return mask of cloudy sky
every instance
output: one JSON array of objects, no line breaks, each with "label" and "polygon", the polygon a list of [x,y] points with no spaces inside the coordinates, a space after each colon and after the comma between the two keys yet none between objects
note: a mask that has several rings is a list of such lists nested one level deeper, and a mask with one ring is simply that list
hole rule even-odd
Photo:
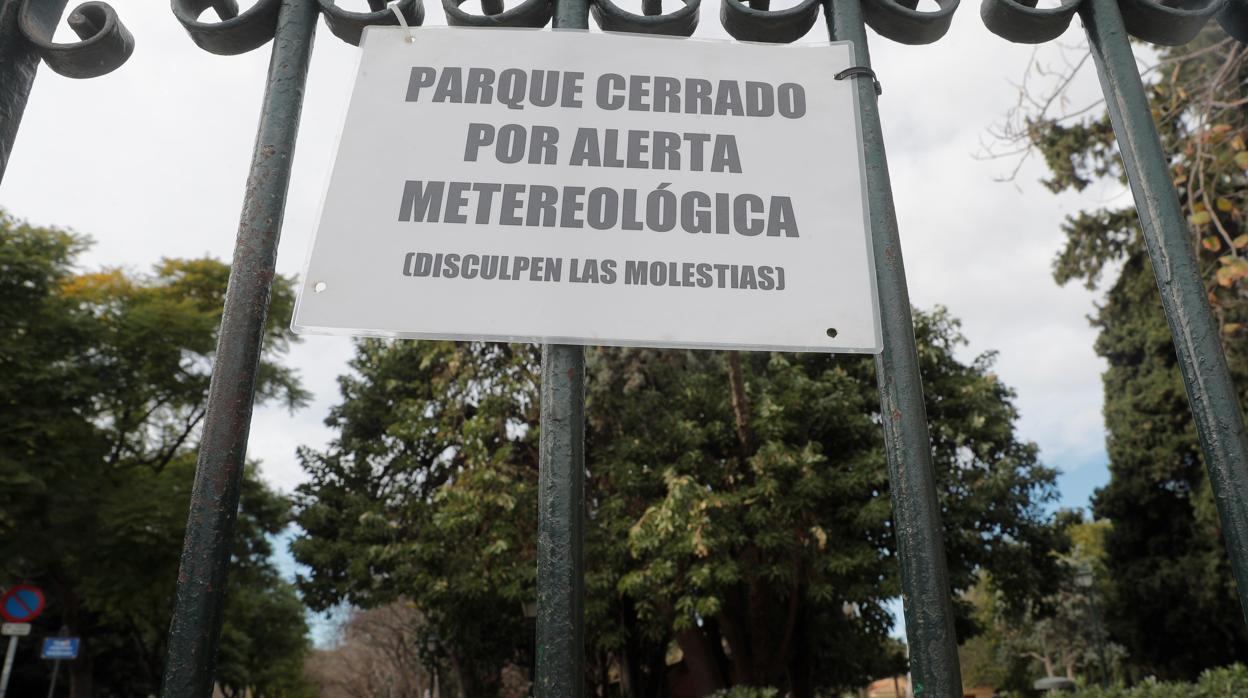
[{"label": "cloudy sky", "polygon": [[[1098,295],[1078,287],[1057,288],[1050,276],[1050,264],[1062,241],[1059,225],[1064,216],[1085,207],[1123,203],[1126,192],[1110,183],[1077,195],[1054,196],[1039,184],[1043,164],[1027,161],[1012,183],[997,182],[1017,161],[976,158],[989,131],[1018,99],[1018,85],[1033,57],[1033,48],[1000,41],[981,26],[975,2],[961,7],[949,35],[934,45],[909,48],[871,35],[873,59],[884,88],[881,107],[912,299],[918,307],[947,306],[962,322],[969,344],[964,357],[998,350],[998,375],[1018,392],[1021,437],[1038,442],[1043,460],[1061,470],[1062,504],[1084,507],[1093,488],[1106,481],[1099,361],[1091,351],[1095,334],[1086,322]],[[269,47],[236,57],[213,56],[194,47],[163,1],[111,0],[138,42],[133,58],[114,74],[86,81],[69,80],[41,67],[0,194],[0,207],[35,224],[67,227],[94,237],[97,245],[82,259],[86,268],[121,266],[141,272],[161,258],[209,255],[230,259],[264,83]],[[358,59],[358,49],[338,41],[323,25],[318,29],[278,261],[279,272],[296,276],[304,263]],[[294,451],[301,444],[320,446],[330,437],[321,420],[338,397],[335,381],[351,352],[349,339],[309,335],[289,356],[315,400],[294,415],[279,409],[261,409],[252,427],[250,456],[261,459],[266,479],[286,491],[302,480]],[[1071,86],[1068,109],[1083,107],[1099,93],[1089,64]],[[727,38],[717,22],[718,5],[707,3],[697,37]],[[1043,64],[1060,63],[1057,47],[1047,46],[1037,57]],[[1083,40],[1078,19],[1062,41],[1073,47]],[[427,24],[444,24],[441,6],[429,6]],[[364,9],[365,0],[339,0],[350,9]],[[824,39],[821,21],[807,40]]]}]

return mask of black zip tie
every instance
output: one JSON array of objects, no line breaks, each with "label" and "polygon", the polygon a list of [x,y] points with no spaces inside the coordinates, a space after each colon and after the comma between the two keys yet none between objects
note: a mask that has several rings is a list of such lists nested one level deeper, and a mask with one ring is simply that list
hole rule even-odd
[{"label": "black zip tie", "polygon": [[852,77],[866,76],[871,78],[873,82],[876,95],[882,95],[882,88],[881,84],[873,70],[869,67],[863,66],[852,66],[836,74],[833,79],[840,80]]}]

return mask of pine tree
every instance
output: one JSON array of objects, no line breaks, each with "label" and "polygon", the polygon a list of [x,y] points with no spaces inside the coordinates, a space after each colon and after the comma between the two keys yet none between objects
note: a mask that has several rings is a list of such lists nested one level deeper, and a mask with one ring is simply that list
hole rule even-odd
[{"label": "pine tree", "polygon": [[[1163,678],[1193,679],[1205,668],[1248,659],[1248,639],[1177,360],[1133,207],[1081,211],[1062,226],[1068,241],[1053,265],[1058,283],[1080,280],[1091,289],[1105,285],[1106,295],[1092,322],[1100,331],[1095,350],[1110,366],[1103,377],[1110,482],[1094,496],[1094,514],[1113,523],[1106,540],[1107,566],[1112,578],[1106,613],[1111,634],[1128,652],[1128,664],[1137,676],[1153,674]],[[1243,403],[1248,401],[1248,244],[1244,218],[1248,204],[1248,110],[1248,52],[1213,25],[1187,46],[1160,49],[1156,66],[1148,74],[1150,100],[1192,236],[1206,280],[1209,301],[1220,323],[1224,348]],[[1112,129],[1103,111],[1068,119],[1041,112],[1025,115],[1020,132],[1043,154],[1052,176],[1045,184],[1054,191],[1082,190],[1094,181],[1112,177],[1125,184]]]}]

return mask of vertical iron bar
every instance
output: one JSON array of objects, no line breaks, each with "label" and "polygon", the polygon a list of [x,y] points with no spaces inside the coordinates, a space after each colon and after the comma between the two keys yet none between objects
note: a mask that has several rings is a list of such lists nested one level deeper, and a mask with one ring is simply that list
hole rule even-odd
[{"label": "vertical iron bar", "polygon": [[[855,79],[861,115],[871,231],[881,315],[883,350],[876,360],[896,538],[900,561],[905,621],[914,694],[926,698],[958,698],[962,697],[960,670],[930,440],[898,228],[873,81],[862,77]],[[853,42],[856,65],[871,66],[860,0],[832,0],[826,14],[832,39]]]},{"label": "vertical iron bar", "polygon": [[[579,346],[545,344],[542,351],[541,399],[540,412],[539,519],[538,539],[535,698],[582,698],[584,694],[584,589],[583,578],[584,462],[584,348]],[[589,0],[554,0],[553,28],[588,29]]]},{"label": "vertical iron bar", "polygon": [[583,573],[584,463],[584,352],[582,347],[550,344],[543,346],[542,365],[537,586],[537,648],[535,697],[540,698],[582,698],[584,685]]},{"label": "vertical iron bar", "polygon": [[215,658],[224,609],[225,591],[255,390],[277,250],[318,10],[317,0],[284,0],[280,12],[224,307],[181,562],[162,690],[163,698],[208,698],[213,690]]},{"label": "vertical iron bar", "polygon": [[590,0],[554,0],[554,10],[552,26],[556,28],[579,29],[588,29]]},{"label": "vertical iron bar", "polygon": [[23,0],[0,0],[0,181],[4,174],[40,60],[32,45],[27,41],[19,29],[18,18]]},{"label": "vertical iron bar", "polygon": [[1180,205],[1116,0],[1083,0],[1079,10],[1084,23],[1140,221],[1189,398],[1236,580],[1243,613],[1248,621],[1248,439],[1242,410],[1223,353],[1216,322],[1210,310],[1189,231]]}]

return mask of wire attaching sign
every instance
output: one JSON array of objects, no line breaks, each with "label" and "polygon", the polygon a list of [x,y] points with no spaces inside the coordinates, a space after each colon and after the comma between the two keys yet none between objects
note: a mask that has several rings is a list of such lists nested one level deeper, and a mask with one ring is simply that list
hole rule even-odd
[{"label": "wire attaching sign", "polygon": [[413,29],[371,27],[365,34],[361,62],[292,325],[296,331],[427,338],[510,340],[647,346],[878,352],[881,344],[867,213],[855,84],[834,76],[854,64],[850,44],[774,46],[614,34],[486,29]]}]

